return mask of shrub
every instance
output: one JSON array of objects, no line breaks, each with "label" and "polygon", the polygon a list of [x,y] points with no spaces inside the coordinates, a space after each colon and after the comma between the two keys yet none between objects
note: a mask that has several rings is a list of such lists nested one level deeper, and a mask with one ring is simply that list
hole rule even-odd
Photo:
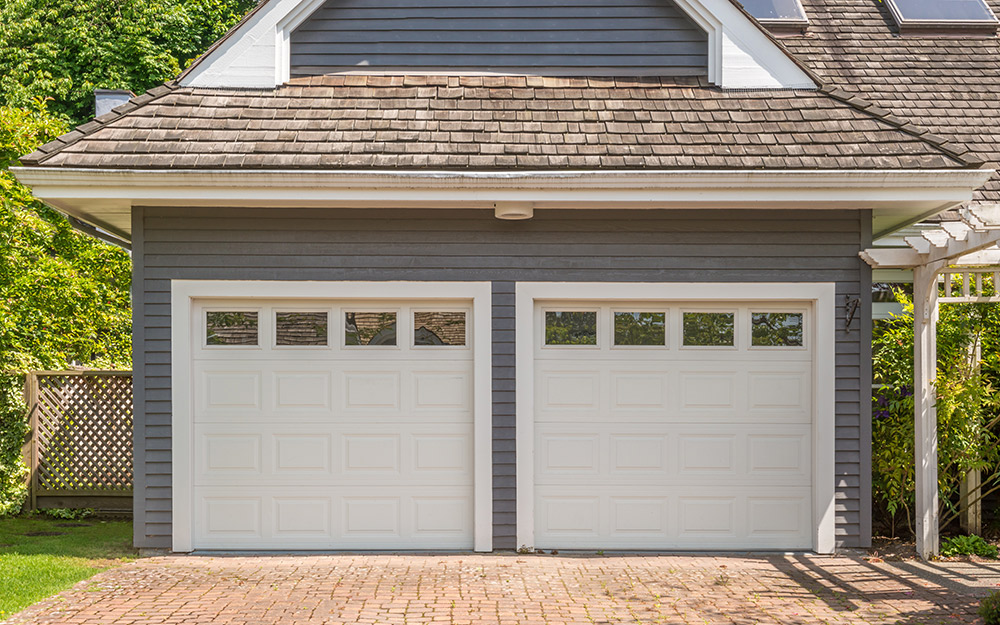
[{"label": "shrub", "polygon": [[985,625],[1000,625],[1000,591],[994,591],[982,599],[978,612],[979,616],[983,618]]},{"label": "shrub", "polygon": [[972,535],[968,536],[958,536],[942,540],[940,552],[942,556],[948,557],[966,555],[974,555],[982,557],[996,559],[998,555],[998,547],[989,543],[979,536]]},{"label": "shrub", "polygon": [[81,520],[93,516],[95,512],[93,509],[89,508],[76,509],[62,508],[43,509],[42,512],[48,516],[56,519],[69,520]]},{"label": "shrub", "polygon": [[[939,460],[938,464],[940,515],[942,528],[959,518],[960,485],[970,470],[982,471],[982,497],[996,490],[1000,481],[1000,450],[995,433],[1000,396],[996,389],[1000,362],[994,354],[1000,338],[1000,308],[990,304],[949,304],[941,306],[937,335],[938,357],[935,385],[938,422]],[[909,296],[898,290],[896,296],[905,314],[875,324],[873,339],[873,378],[878,387],[873,397],[872,460],[874,510],[893,536],[898,527],[905,526],[912,532],[914,496],[913,306]]]}]

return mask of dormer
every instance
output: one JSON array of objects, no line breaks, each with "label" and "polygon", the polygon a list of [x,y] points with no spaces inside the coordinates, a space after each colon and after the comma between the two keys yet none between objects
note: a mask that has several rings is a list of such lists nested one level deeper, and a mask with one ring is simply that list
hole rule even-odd
[{"label": "dormer", "polygon": [[487,74],[565,76],[703,76],[710,83],[727,88],[816,88],[809,75],[737,5],[728,0],[639,0],[599,2],[460,0],[430,4],[416,0],[266,0],[180,77],[183,86],[272,88],[298,77],[332,74]]}]

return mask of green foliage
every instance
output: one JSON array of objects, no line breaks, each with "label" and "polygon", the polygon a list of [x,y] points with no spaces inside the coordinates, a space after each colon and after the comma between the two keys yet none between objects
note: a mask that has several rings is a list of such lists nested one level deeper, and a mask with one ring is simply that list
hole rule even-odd
[{"label": "green foliage", "polygon": [[[980,345],[983,355],[996,348],[1000,332],[1000,319],[995,306],[983,304],[941,305],[938,329],[938,364],[936,380],[939,456],[939,496],[944,526],[958,516],[960,483],[971,470],[986,471],[983,479],[984,489],[996,483],[1000,450],[992,430],[1000,399],[993,385],[996,371],[989,362],[975,360]],[[873,341],[873,375],[878,389],[873,398],[873,496],[888,525],[894,530],[902,519],[911,530],[914,495],[913,307],[910,298],[902,292],[896,292],[897,299],[904,307],[904,315],[876,323]]]},{"label": "green foliage", "polygon": [[0,515],[16,512],[23,500],[25,468],[21,460],[21,446],[26,429],[21,394],[24,372],[34,369],[58,369],[74,363],[97,367],[126,367],[130,366],[131,333],[129,292],[131,265],[127,252],[74,231],[64,218],[32,197],[6,168],[18,157],[66,130],[65,123],[49,114],[43,101],[35,101],[30,108],[0,107],[0,428]]},{"label": "green foliage", "polygon": [[81,508],[77,509],[69,508],[52,508],[40,511],[47,516],[57,519],[64,520],[80,520],[88,518],[96,514],[93,508]]},{"label": "green foliage", "polygon": [[27,493],[26,483],[27,469],[21,459],[21,451],[24,438],[28,431],[28,426],[24,417],[24,407],[19,390],[7,379],[0,377],[0,517],[17,513],[20,509]]},{"label": "green foliage", "polygon": [[683,344],[689,346],[715,346],[734,345],[734,313],[698,312],[684,312],[683,317]]},{"label": "green foliage", "polygon": [[641,345],[665,345],[665,312],[615,312],[614,317],[614,344],[636,346]]},{"label": "green foliage", "polygon": [[978,612],[979,616],[984,619],[984,625],[1000,625],[1000,591],[993,591],[982,599]]},{"label": "green foliage", "polygon": [[596,345],[597,339],[597,313],[589,311],[576,312],[548,311],[545,314],[545,345]]},{"label": "green foliage", "polygon": [[93,89],[98,88],[128,89],[142,92],[176,76],[181,69],[205,50],[255,4],[252,0],[7,0],[0,4],[0,103],[24,108],[35,98],[53,98],[52,112],[80,124],[93,115]]},{"label": "green foliage", "polygon": [[990,544],[981,537],[973,535],[963,535],[942,539],[940,550],[942,556],[949,557],[965,555],[974,555],[986,558],[996,559],[998,555],[998,550],[997,546]]}]

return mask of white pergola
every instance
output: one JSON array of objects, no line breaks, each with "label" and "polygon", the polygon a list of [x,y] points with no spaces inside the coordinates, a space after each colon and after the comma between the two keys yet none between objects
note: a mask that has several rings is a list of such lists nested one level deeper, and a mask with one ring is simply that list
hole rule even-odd
[{"label": "white pergola", "polygon": [[[907,248],[873,248],[862,251],[859,256],[875,269],[912,269],[914,284],[914,383],[916,522],[916,546],[921,558],[928,559],[939,553],[937,420],[935,405],[934,380],[936,374],[936,330],[939,303],[1000,303],[1000,295],[984,295],[983,277],[989,275],[995,288],[1000,290],[1000,204],[978,204],[961,209],[961,222],[943,222],[940,228],[904,238]],[[961,290],[957,292],[952,286],[956,277],[960,277]]]}]

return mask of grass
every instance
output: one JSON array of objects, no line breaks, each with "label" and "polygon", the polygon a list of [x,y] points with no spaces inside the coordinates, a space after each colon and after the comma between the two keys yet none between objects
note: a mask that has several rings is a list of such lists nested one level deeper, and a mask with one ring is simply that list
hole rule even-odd
[{"label": "grass", "polygon": [[[132,529],[129,521],[104,521],[91,519],[75,522],[39,517],[19,517],[15,518],[0,518],[0,621],[42,599],[66,589],[76,583],[119,564],[137,558],[137,552],[132,547]],[[59,536],[26,536],[36,532],[60,532]],[[82,523],[88,527],[57,527],[66,523]]]}]

